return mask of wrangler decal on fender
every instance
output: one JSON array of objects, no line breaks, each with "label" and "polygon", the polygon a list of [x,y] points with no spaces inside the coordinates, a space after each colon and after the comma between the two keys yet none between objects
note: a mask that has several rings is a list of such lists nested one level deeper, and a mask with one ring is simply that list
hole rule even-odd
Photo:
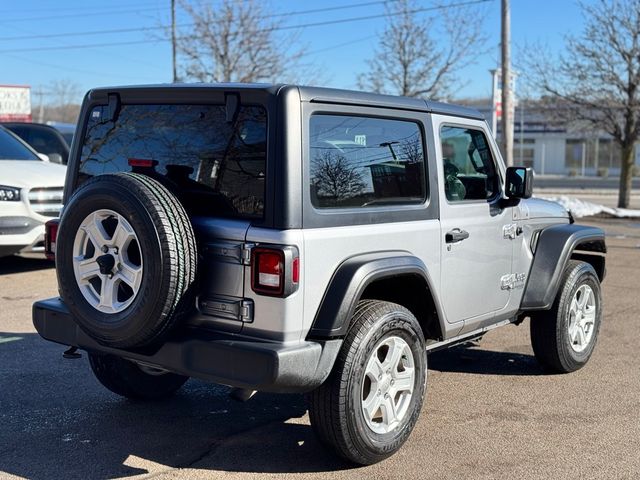
[{"label": "wrangler decal on fender", "polygon": [[526,275],[525,273],[515,273],[511,274],[508,274],[501,277],[501,290],[510,290],[519,288],[523,288],[525,283]]}]

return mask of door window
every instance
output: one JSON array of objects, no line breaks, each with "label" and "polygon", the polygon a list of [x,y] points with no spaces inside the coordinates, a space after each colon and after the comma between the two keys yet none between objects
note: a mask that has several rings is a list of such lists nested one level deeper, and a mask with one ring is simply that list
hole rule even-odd
[{"label": "door window", "polygon": [[66,163],[67,159],[67,147],[56,133],[57,132],[42,128],[33,128],[30,133],[28,143],[37,151],[48,155],[55,154],[60,155],[59,161]]},{"label": "door window", "polygon": [[422,133],[417,123],[409,121],[353,116],[315,114],[310,119],[310,185],[312,204],[319,208],[343,208],[372,207],[380,205],[421,203],[426,199],[425,162]]},{"label": "door window", "polygon": [[443,126],[441,130],[441,136],[442,158],[444,170],[444,182],[446,198],[449,202],[472,201],[486,201],[495,197],[499,190],[499,178],[487,139],[482,131],[463,127]]}]

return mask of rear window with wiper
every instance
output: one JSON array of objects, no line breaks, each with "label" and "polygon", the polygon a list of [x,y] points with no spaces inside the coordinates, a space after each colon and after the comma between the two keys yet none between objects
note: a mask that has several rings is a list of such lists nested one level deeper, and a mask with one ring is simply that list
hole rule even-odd
[{"label": "rear window with wiper", "polygon": [[154,177],[176,194],[191,214],[217,215],[240,218],[263,218],[266,168],[267,130],[267,113],[261,106],[240,106],[234,122],[227,121],[225,105],[123,105],[115,121],[109,118],[107,106],[96,106],[90,111],[81,151],[79,174],[79,184],[98,174],[135,171]]}]

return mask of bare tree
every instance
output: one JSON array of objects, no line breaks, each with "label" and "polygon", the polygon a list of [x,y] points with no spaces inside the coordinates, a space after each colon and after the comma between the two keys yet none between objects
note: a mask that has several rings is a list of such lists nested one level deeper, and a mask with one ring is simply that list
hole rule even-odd
[{"label": "bare tree", "polygon": [[365,187],[362,174],[355,168],[350,165],[344,155],[338,154],[331,151],[324,151],[314,158],[312,165],[312,181],[316,188],[316,193],[320,196],[330,199],[337,205],[344,200],[361,194]]},{"label": "bare tree", "polygon": [[46,89],[39,88],[33,92],[38,98],[38,104],[33,106],[33,117],[40,121],[55,121],[67,123],[75,123],[78,119],[82,97],[82,92],[78,84],[69,79],[53,80]]},{"label": "bare tree", "polygon": [[409,139],[402,142],[400,146],[401,150],[401,156],[408,164],[422,163],[424,160],[420,138],[417,136]]},{"label": "bare tree", "polygon": [[51,104],[59,106],[82,103],[82,94],[79,85],[69,79],[53,80],[50,87],[50,94]]},{"label": "bare tree", "polygon": [[180,4],[193,24],[189,32],[181,31],[176,40],[180,67],[179,80],[193,80],[207,82],[252,82],[280,80],[291,77],[304,53],[304,49],[292,50],[297,43],[295,34],[287,36],[280,35],[278,30],[282,25],[282,21],[268,15],[268,6],[263,2],[255,0],[224,0],[220,3],[201,2],[195,3],[181,0]]},{"label": "bare tree", "polygon": [[434,99],[443,99],[462,86],[455,72],[468,65],[481,53],[486,39],[482,33],[484,24],[481,12],[470,7],[454,7],[450,5],[440,5],[434,8],[437,16],[421,16],[421,10],[413,0],[388,1],[385,6],[389,19],[372,58],[369,62],[369,71],[359,76],[358,83],[360,88],[381,93],[389,93],[412,97],[426,97]]},{"label": "bare tree", "polygon": [[539,59],[527,65],[535,82],[558,108],[556,113],[573,124],[610,134],[622,151],[618,206],[624,208],[629,207],[634,161],[634,146],[640,137],[640,0],[599,0],[596,4],[581,4],[585,20],[584,30],[580,36],[567,36],[565,54],[551,61]]}]

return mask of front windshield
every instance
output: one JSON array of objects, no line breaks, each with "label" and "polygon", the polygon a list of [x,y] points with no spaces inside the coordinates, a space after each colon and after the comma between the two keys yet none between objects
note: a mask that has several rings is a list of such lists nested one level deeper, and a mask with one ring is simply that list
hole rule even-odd
[{"label": "front windshield", "polygon": [[0,160],[32,160],[39,161],[40,159],[12,135],[5,130],[0,128]]}]

